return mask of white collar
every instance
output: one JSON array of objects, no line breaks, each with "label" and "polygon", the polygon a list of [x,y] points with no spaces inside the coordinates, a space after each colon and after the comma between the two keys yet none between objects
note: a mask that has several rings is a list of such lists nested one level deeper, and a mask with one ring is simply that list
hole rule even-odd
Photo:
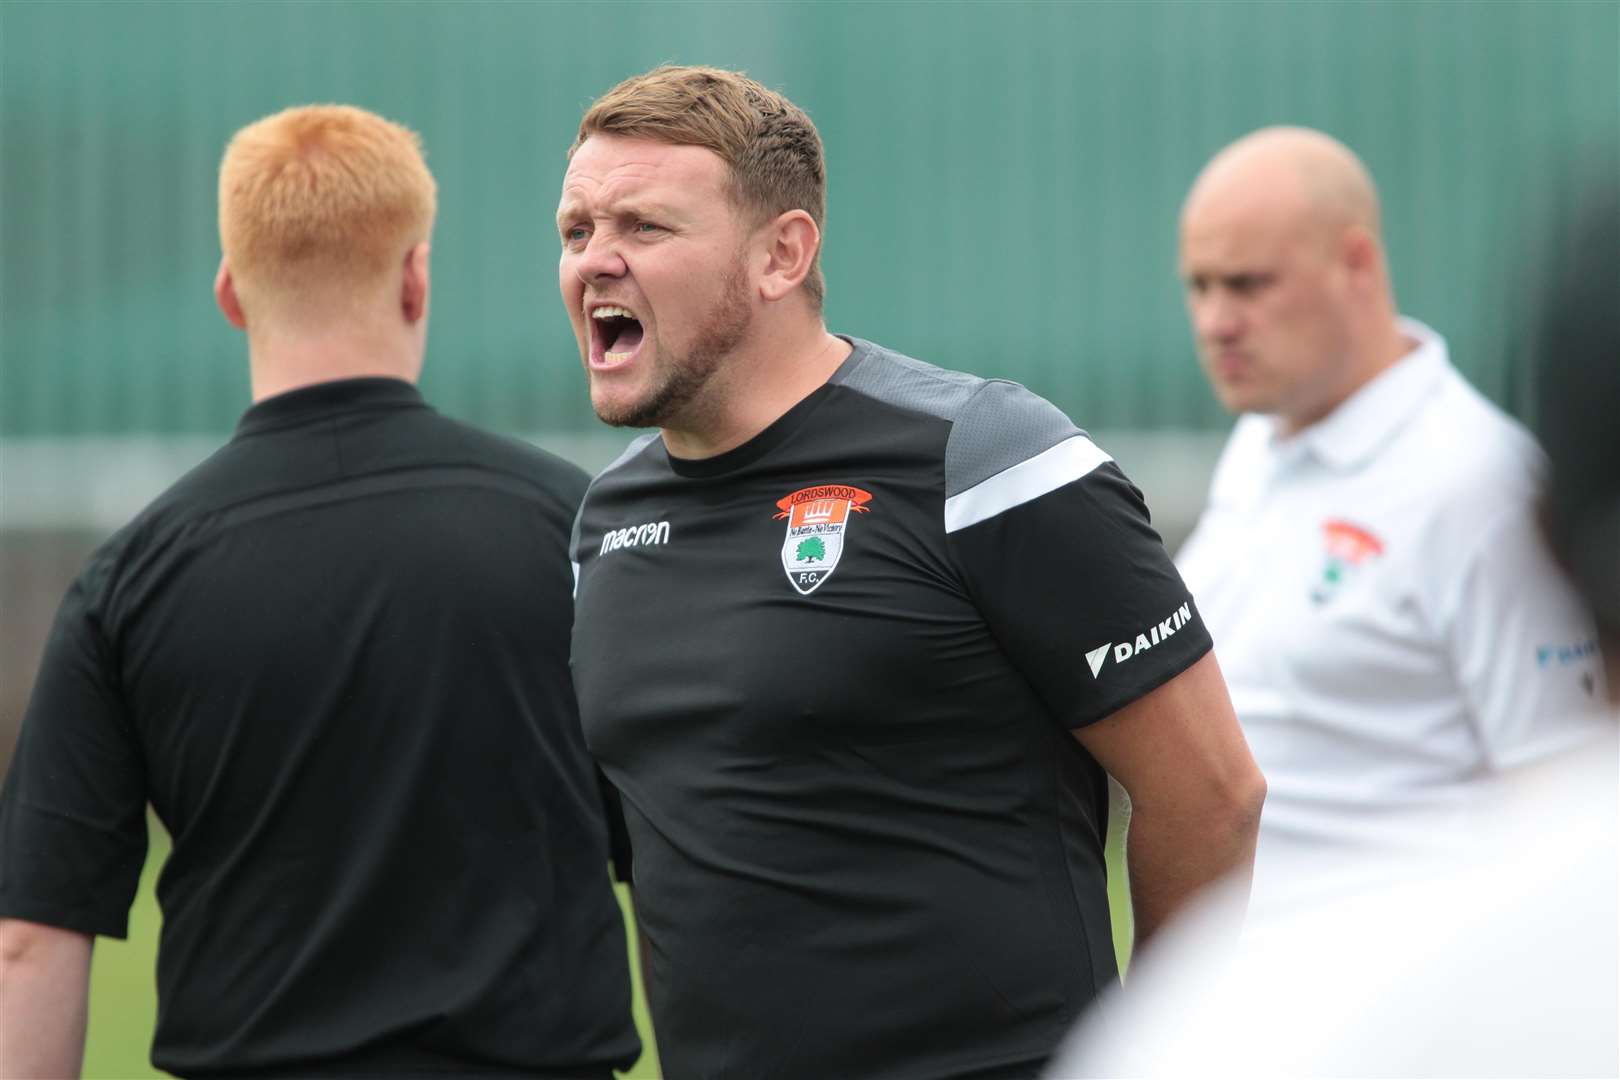
[{"label": "white collar", "polygon": [[1273,436],[1272,447],[1280,452],[1290,442],[1336,469],[1351,471],[1367,462],[1392,441],[1396,433],[1426,401],[1437,384],[1451,368],[1446,341],[1430,327],[1414,319],[1400,317],[1396,325],[1402,334],[1419,342],[1416,347],[1354,392],[1327,416],[1298,433],[1292,440],[1280,440]]}]

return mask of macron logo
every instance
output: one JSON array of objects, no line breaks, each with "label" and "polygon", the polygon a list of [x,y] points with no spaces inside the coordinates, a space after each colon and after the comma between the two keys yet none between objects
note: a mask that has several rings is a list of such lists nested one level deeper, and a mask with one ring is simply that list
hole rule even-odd
[{"label": "macron logo", "polygon": [[1111,649],[1116,663],[1122,663],[1168,639],[1191,620],[1190,603],[1184,603],[1169,616],[1145,632],[1137,635],[1134,641],[1123,642],[1116,645],[1111,642],[1086,652],[1085,656],[1094,678],[1100,677],[1100,671]]},{"label": "macron logo", "polygon": [[668,544],[670,535],[670,525],[666,520],[607,531],[603,536],[599,551],[599,556],[604,556],[610,552],[624,548],[651,544],[658,545]]}]

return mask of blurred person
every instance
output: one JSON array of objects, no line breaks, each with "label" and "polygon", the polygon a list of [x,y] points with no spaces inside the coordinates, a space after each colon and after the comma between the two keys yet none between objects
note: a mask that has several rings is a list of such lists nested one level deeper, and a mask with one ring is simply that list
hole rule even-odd
[{"label": "blurred person", "polygon": [[[1252,903],[1256,912],[1340,889],[1342,874],[1375,872],[1376,862],[1350,859],[1356,852],[1443,848],[1457,834],[1491,776],[1551,756],[1590,736],[1602,680],[1590,620],[1538,540],[1534,508],[1541,455],[1529,434],[1472,388],[1449,363],[1445,341],[1426,325],[1398,316],[1380,237],[1379,203],[1371,178],[1353,152],[1321,132],[1270,127],[1222,149],[1196,179],[1182,210],[1180,268],[1200,360],[1221,403],[1240,416],[1216,468],[1207,507],[1177,561],[1215,636],[1238,716],[1270,788],[1256,858]],[[1412,830],[1409,816],[1420,810],[1429,826]]]},{"label": "blurred person", "polygon": [[239,131],[220,165],[219,219],[224,256],[213,288],[221,312],[247,335],[253,401],[229,442],[94,552],[58,611],[0,804],[0,1067],[5,1077],[76,1075],[81,1060],[93,935],[122,937],[146,853],[148,802],[174,840],[156,889],[163,914],[153,1064],[179,1076],[607,1076],[637,1058],[623,922],[608,880],[609,839],[598,778],[584,745],[566,664],[571,607],[566,534],[588,479],[579,469],[532,448],[440,417],[414,388],[425,352],[435,185],[412,132],[358,108],[321,106],[285,110]]},{"label": "blurred person", "polygon": [[1116,977],[1105,880],[1106,770],[1135,800],[1130,866],[1139,933],[1148,937],[1193,890],[1223,873],[1247,873],[1263,786],[1242,739],[1200,618],[1150,524],[1142,497],[1108,456],[1058,410],[1019,385],[940,369],[824,327],[819,253],[826,201],[822,145],[810,118],[786,98],[732,71],[671,67],[627,79],[588,108],[571,149],[559,205],[560,283],[599,417],[613,425],[654,426],[593,482],[574,532],[577,584],[573,666],[588,743],[624,800],[648,996],[666,1077],[895,1078],[1034,1076],[1078,1010]]},{"label": "blurred person", "polygon": [[[1216,895],[1164,934],[1132,969],[1129,985],[1090,1013],[1051,1067],[1054,1078],[1105,1076],[1347,1076],[1612,1077],[1620,1074],[1620,619],[1620,431],[1613,419],[1620,393],[1620,192],[1610,186],[1593,198],[1544,303],[1536,369],[1541,433],[1552,462],[1541,495],[1548,542],[1596,617],[1608,686],[1607,721],[1589,742],[1503,777],[1450,849],[1424,857],[1400,857],[1359,878],[1361,886],[1252,924],[1235,945],[1221,945],[1241,912],[1233,898]],[[1351,857],[1388,863],[1387,854],[1366,852]],[[1425,827],[1421,812],[1408,825]]]}]

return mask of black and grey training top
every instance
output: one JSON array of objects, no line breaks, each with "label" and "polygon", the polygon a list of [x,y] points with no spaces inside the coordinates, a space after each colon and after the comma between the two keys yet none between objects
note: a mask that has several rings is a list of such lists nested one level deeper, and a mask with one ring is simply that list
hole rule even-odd
[{"label": "black and grey training top", "polygon": [[1106,454],[1056,408],[1019,385],[946,371],[857,340],[853,353],[830,380],[744,446],[700,462],[671,458],[656,435],[639,440],[589,488],[573,537],[577,576],[573,665],[588,745],[625,800],[638,916],[652,948],[646,983],[666,1076],[684,1078],[925,1078],[1033,1075],[1080,1008],[1116,976],[1104,882],[1105,774],[1071,734],[1183,672],[1211,642],[1132,485]]}]

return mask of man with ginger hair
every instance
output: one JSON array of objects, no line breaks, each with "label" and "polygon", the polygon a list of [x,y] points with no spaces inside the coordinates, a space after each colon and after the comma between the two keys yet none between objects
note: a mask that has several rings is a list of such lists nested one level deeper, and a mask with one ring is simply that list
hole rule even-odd
[{"label": "man with ginger hair", "polygon": [[571,607],[566,535],[587,478],[571,464],[439,416],[414,388],[425,350],[435,186],[413,133],[358,108],[323,106],[287,110],[242,129],[229,144],[220,170],[221,261],[214,292],[224,317],[247,334],[253,401],[230,441],[97,550],[59,608],[0,805],[0,1076],[76,1075],[82,1053],[86,984],[94,934],[121,938],[147,848],[148,802],[174,841],[157,890],[163,913],[153,1064],[181,1076],[608,1076],[637,1058],[622,922],[608,879],[609,840],[598,779],[584,746],[566,666]]},{"label": "man with ginger hair", "polygon": [[1603,686],[1590,622],[1540,544],[1533,509],[1542,457],[1529,435],[1464,381],[1449,363],[1444,339],[1423,324],[1398,316],[1380,237],[1378,199],[1368,171],[1349,149],[1319,131],[1274,127],[1251,134],[1217,154],[1194,183],[1182,212],[1180,267],[1199,356],[1218,398],[1240,417],[1216,469],[1207,509],[1177,560],[1214,633],[1240,721],[1270,784],[1254,879],[1254,912],[1263,917],[1338,891],[1340,867],[1373,865],[1366,855],[1443,848],[1459,833],[1492,775],[1551,755],[1599,731],[1591,716]]},{"label": "man with ginger hair", "polygon": [[1199,616],[1151,526],[1140,494],[1105,453],[1057,409],[1019,385],[943,370],[824,327],[818,259],[826,204],[823,151],[812,121],[787,98],[731,71],[666,67],[619,84],[586,112],[570,154],[558,212],[561,295],[574,327],[597,415],[612,425],[656,426],[592,483],[575,528],[577,579],[573,666],[589,746],[624,799],[648,996],[666,1077],[885,1078],[1030,1077],[1077,1012],[1116,976],[1105,884],[1106,770],[1132,794],[1131,872],[1139,935],[1147,936],[1203,882],[1248,868],[1263,786],[1241,737]]}]

